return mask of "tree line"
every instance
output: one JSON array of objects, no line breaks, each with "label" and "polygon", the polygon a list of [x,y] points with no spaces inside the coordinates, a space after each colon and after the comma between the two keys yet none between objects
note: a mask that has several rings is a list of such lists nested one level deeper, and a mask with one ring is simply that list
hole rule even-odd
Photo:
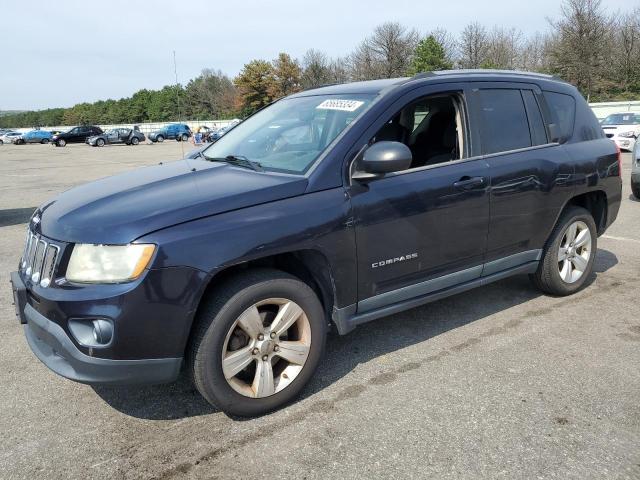
[{"label": "tree line", "polygon": [[640,6],[624,12],[608,13],[600,0],[563,0],[559,17],[550,21],[547,31],[526,37],[518,28],[500,26],[488,27],[477,22],[469,23],[457,36],[444,29],[435,29],[424,34],[396,22],[387,22],[380,25],[347,55],[333,59],[317,49],[310,49],[299,60],[283,52],[274,60],[255,59],[247,63],[233,80],[221,71],[207,69],[184,85],[166,86],[159,90],[140,90],[128,98],[77,104],[69,108],[59,108],[10,114],[0,117],[0,127],[27,127],[41,125],[60,125],[130,123],[173,121],[183,119],[244,117],[278,98],[301,90],[326,84],[413,75],[420,72],[456,68],[473,69],[478,68],[524,70],[555,75],[575,85],[589,101],[604,101],[640,99]]}]

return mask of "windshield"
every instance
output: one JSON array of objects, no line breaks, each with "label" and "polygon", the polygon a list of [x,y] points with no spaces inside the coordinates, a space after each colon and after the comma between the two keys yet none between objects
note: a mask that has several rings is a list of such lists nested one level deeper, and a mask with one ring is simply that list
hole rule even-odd
[{"label": "windshield", "polygon": [[640,114],[628,113],[623,114],[613,114],[606,117],[602,123],[604,125],[633,125],[640,124]]},{"label": "windshield", "polygon": [[374,95],[353,94],[345,95],[323,95],[290,98],[279,101],[259,112],[229,131],[215,143],[203,151],[204,158],[211,160],[222,160],[230,156],[244,158],[252,162],[258,162],[263,169],[283,172],[303,174],[336,137],[355,119],[364,112],[373,99]]}]

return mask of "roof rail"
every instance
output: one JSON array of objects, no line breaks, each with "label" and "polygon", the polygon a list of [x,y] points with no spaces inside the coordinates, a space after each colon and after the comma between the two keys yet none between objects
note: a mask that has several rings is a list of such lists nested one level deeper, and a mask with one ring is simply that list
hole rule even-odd
[{"label": "roof rail", "polygon": [[566,81],[557,76],[543,73],[526,71],[512,70],[488,69],[454,69],[450,70],[443,70],[427,72],[422,72],[415,75],[410,80],[440,76],[466,74],[479,74],[516,75],[542,78],[554,80],[566,83]]}]

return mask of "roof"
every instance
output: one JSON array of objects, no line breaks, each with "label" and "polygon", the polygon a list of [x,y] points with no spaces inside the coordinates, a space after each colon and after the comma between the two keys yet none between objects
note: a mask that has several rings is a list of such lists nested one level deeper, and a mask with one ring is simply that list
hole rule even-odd
[{"label": "roof", "polygon": [[355,82],[323,86],[306,90],[291,96],[304,96],[334,94],[378,94],[385,90],[414,81],[422,80],[426,82],[450,77],[455,80],[458,76],[460,80],[472,78],[477,79],[483,78],[487,80],[499,79],[503,80],[507,79],[522,80],[526,79],[554,81],[567,83],[557,77],[547,74],[522,71],[482,69],[462,69],[458,70],[448,70],[420,73],[412,77],[405,77]]}]

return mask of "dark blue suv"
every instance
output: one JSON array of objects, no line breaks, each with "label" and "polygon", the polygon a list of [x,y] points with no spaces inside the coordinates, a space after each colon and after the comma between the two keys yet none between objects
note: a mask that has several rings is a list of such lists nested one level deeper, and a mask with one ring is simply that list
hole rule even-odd
[{"label": "dark blue suv", "polygon": [[171,124],[149,134],[149,139],[153,142],[162,142],[166,139],[174,139],[178,141],[187,141],[192,135],[192,133],[189,126],[185,124]]},{"label": "dark blue suv", "polygon": [[621,200],[620,156],[613,142],[606,138],[590,108],[574,87],[546,75],[492,71],[448,71],[397,79],[354,83],[305,91],[278,101],[254,115],[193,158],[145,168],[74,188],[41,205],[31,219],[18,271],[11,275],[18,315],[33,353],[56,373],[79,382],[112,384],[174,381],[184,367],[205,399],[233,415],[259,415],[293,399],[313,374],[321,358],[330,323],[341,335],[366,322],[517,274],[527,274],[544,293],[567,296],[581,289],[592,272],[598,238],[616,218]]}]

